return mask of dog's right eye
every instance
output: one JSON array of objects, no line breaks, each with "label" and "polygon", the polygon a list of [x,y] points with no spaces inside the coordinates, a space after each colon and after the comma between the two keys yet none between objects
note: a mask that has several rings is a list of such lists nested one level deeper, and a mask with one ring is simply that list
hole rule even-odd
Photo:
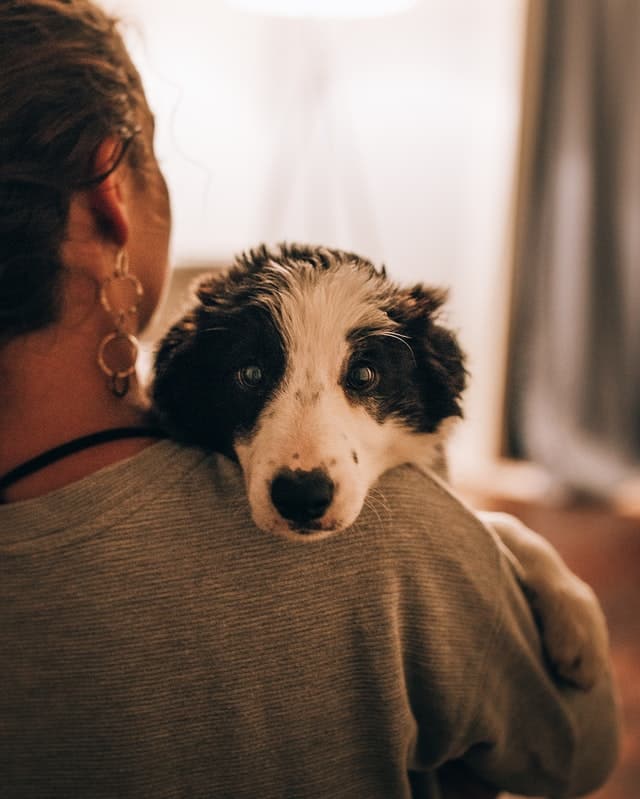
[{"label": "dog's right eye", "polygon": [[243,388],[250,389],[259,387],[264,382],[264,374],[262,369],[258,365],[252,364],[240,368],[236,373],[236,380]]},{"label": "dog's right eye", "polygon": [[356,363],[350,367],[347,376],[347,384],[349,388],[355,391],[362,392],[372,389],[377,385],[379,378],[378,372],[372,366],[367,363]]}]

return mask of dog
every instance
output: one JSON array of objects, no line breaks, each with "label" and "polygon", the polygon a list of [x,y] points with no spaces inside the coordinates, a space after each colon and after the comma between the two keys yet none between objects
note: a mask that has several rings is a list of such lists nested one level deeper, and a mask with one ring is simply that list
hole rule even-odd
[{"label": "dog", "polygon": [[[196,304],[167,332],[157,348],[151,395],[156,416],[174,438],[226,455],[240,462],[253,518],[260,530],[297,540],[316,541],[351,526],[360,513],[369,491],[383,472],[405,463],[446,479],[446,439],[462,412],[462,396],[467,380],[465,358],[454,333],[442,321],[445,291],[420,284],[404,288],[389,279],[384,269],[353,253],[328,248],[285,244],[273,249],[264,246],[239,255],[230,270],[205,277],[196,289]],[[570,572],[549,544],[509,516],[484,516],[511,557],[541,623],[546,649],[558,673],[580,687],[590,688],[605,665],[608,649],[605,623],[592,590]]]}]

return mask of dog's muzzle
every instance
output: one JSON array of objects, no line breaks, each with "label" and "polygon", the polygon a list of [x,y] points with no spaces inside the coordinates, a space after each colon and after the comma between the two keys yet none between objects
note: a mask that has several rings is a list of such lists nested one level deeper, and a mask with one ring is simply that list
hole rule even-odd
[{"label": "dog's muzzle", "polygon": [[324,470],[317,468],[310,471],[298,470],[292,470],[287,468],[280,471],[273,480],[271,486],[271,499],[274,506],[282,517],[291,522],[297,527],[303,528],[308,525],[312,529],[318,529],[317,522],[324,514],[332,502],[334,493],[334,483]]}]

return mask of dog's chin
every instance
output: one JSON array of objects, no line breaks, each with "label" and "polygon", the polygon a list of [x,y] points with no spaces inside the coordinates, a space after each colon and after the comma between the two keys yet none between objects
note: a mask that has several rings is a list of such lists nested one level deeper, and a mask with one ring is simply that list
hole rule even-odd
[{"label": "dog's chin", "polygon": [[262,531],[290,541],[299,542],[315,542],[323,540],[342,532],[350,526],[351,522],[347,523],[331,518],[308,522],[303,525],[284,519],[276,513],[266,516],[255,512],[251,514],[257,527]]}]

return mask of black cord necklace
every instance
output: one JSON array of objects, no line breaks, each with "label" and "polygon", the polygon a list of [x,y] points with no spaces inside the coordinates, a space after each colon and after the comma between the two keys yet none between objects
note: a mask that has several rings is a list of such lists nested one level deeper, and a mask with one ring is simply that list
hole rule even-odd
[{"label": "black cord necklace", "polygon": [[7,487],[39,470],[72,454],[91,447],[116,440],[142,437],[161,438],[166,438],[166,434],[157,427],[147,426],[130,426],[103,430],[71,440],[46,451],[14,468],[0,478],[0,503],[4,502],[1,495]]}]

